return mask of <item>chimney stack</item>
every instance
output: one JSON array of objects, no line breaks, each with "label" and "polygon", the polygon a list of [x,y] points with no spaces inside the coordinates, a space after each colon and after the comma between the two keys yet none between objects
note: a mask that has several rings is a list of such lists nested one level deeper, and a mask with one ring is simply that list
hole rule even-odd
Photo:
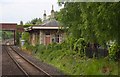
[{"label": "chimney stack", "polygon": [[43,23],[46,19],[46,10],[44,10],[43,19]]},{"label": "chimney stack", "polygon": [[54,6],[52,5],[51,15],[51,19],[54,19]]}]

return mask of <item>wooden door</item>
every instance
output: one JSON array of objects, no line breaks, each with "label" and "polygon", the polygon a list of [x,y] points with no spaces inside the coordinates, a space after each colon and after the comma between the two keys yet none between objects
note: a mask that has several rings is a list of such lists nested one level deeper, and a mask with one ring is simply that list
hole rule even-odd
[{"label": "wooden door", "polygon": [[48,35],[46,35],[45,40],[45,45],[51,44],[50,43],[50,36]]}]

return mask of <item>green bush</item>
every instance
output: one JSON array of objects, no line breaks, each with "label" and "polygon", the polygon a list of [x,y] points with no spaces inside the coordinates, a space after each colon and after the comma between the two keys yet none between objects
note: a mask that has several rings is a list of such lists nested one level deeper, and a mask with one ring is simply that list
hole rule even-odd
[{"label": "green bush", "polygon": [[[85,57],[81,57],[80,54],[81,53],[75,52],[77,51],[73,49],[76,48],[79,44],[82,45],[82,39],[81,41],[77,41],[73,44],[76,44],[76,47],[73,47],[72,51],[69,47],[70,47],[70,46],[67,48],[66,49],[68,42],[64,42],[60,44],[53,43],[46,46],[42,45],[43,44],[39,45],[39,44],[35,46],[32,46],[28,43],[25,44],[26,48],[31,50],[34,51],[36,50],[35,56],[39,59],[44,62],[46,62],[56,67],[61,70],[66,74],[73,75],[118,75],[118,62],[114,62],[113,60],[109,60],[105,58],[104,60],[104,58],[100,59],[89,59]],[[116,46],[113,46],[113,48],[111,48],[111,55],[112,56],[113,53],[112,52],[115,51],[116,51]],[[80,50],[81,52],[81,49]]]},{"label": "green bush", "polygon": [[109,55],[110,59],[116,60],[114,59],[118,58],[116,56],[116,52],[120,52],[119,51],[120,46],[119,46],[115,43],[114,43],[110,46],[109,51]]}]

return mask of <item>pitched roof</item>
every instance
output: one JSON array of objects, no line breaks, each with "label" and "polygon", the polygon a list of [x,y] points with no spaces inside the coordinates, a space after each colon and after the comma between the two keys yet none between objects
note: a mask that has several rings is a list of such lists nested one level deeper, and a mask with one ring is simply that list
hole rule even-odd
[{"label": "pitched roof", "polygon": [[54,27],[58,26],[57,27],[62,25],[57,21],[58,20],[52,19],[48,21],[47,21],[41,25],[44,26],[48,26],[46,27],[50,26],[48,27],[54,26]]}]

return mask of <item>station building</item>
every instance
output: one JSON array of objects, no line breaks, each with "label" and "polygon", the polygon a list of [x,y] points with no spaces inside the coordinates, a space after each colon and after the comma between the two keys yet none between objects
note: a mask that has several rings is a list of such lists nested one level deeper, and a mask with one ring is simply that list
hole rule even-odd
[{"label": "station building", "polygon": [[61,23],[56,20],[55,17],[53,7],[52,5],[51,16],[50,14],[50,19],[49,20],[45,17],[47,16],[45,11],[44,10],[43,19],[43,23],[39,25],[31,26],[27,28],[26,27],[26,32],[29,32],[30,36],[29,39],[30,43],[34,46],[34,45],[39,44],[47,45],[54,42],[59,43],[61,43],[63,40],[64,42],[64,40],[66,36],[66,34],[64,30],[64,27],[62,27]]}]

